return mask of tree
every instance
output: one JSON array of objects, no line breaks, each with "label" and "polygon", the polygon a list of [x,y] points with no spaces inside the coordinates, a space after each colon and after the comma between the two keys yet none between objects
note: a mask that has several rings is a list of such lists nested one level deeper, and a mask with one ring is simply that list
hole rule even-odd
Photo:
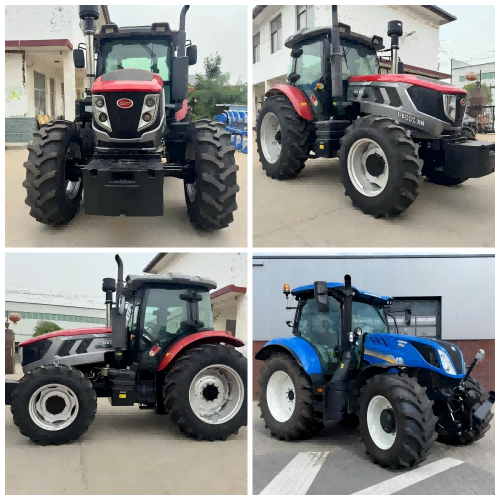
[{"label": "tree", "polygon": [[204,74],[196,73],[194,85],[195,89],[194,93],[190,94],[190,104],[193,109],[193,115],[194,119],[198,119],[207,118],[212,119],[223,110],[215,105],[218,104],[247,104],[247,83],[243,83],[240,77],[234,86],[229,83],[231,76],[229,72],[224,73],[221,68],[222,60],[221,56],[216,52],[215,56],[211,55],[204,58]]},{"label": "tree", "polygon": [[35,327],[33,337],[35,337],[48,333],[61,330],[63,329],[55,323],[50,321],[38,321],[37,325]]},{"label": "tree", "polygon": [[[487,84],[484,83],[480,86],[486,90],[487,98],[487,105],[491,105],[493,101],[492,91],[491,90]],[[468,93],[469,94],[467,98],[468,103],[470,103],[470,92],[476,88],[476,84],[477,83],[474,82],[467,84],[463,87]]]}]

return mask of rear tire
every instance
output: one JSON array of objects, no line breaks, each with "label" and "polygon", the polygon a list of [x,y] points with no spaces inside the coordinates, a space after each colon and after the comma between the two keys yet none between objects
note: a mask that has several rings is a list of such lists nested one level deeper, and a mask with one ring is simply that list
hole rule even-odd
[{"label": "rear tire", "polygon": [[68,224],[75,216],[79,209],[82,197],[83,185],[82,181],[76,177],[72,179],[68,161],[72,161],[75,155],[80,158],[79,135],[74,123],[62,120],[55,120],[42,127],[39,131],[34,133],[33,139],[28,146],[29,154],[28,159],[24,164],[26,171],[26,178],[23,185],[28,193],[25,202],[30,208],[30,215],[43,224],[58,226]]},{"label": "rear tire", "polygon": [[[384,467],[399,468],[409,468],[425,460],[437,436],[435,429],[437,418],[433,413],[433,404],[426,395],[425,388],[421,387],[415,379],[409,377],[405,374],[379,374],[369,379],[360,391],[360,434],[367,451],[375,462]],[[377,403],[385,399],[391,408],[385,415],[390,416],[383,424],[384,409],[377,418]],[[393,417],[392,428],[387,430],[383,428]]]},{"label": "rear tire", "polygon": [[[11,407],[14,422],[21,434],[28,437],[38,445],[59,445],[73,442],[86,432],[95,417],[97,406],[96,394],[90,381],[84,377],[83,373],[76,369],[62,365],[51,365],[40,367],[26,374],[20,381],[14,392]],[[77,415],[68,426],[58,430],[49,430],[42,428],[30,414],[30,407],[33,412],[32,398],[39,389],[45,386],[55,385],[66,386],[78,401]],[[35,414],[39,422],[44,423],[44,419],[38,411]],[[39,403],[44,396],[40,396]],[[48,403],[44,406],[48,408]]]},{"label": "rear tire", "polygon": [[[240,428],[247,425],[247,360],[240,352],[231,347],[218,344],[205,344],[188,350],[178,359],[174,363],[173,367],[165,375],[165,382],[163,387],[164,407],[170,418],[184,434],[195,439],[212,441],[219,440],[226,440],[231,434],[237,434]],[[234,415],[228,420],[221,423],[209,423],[201,419],[194,411],[190,401],[191,385],[199,373],[211,365],[223,365],[236,372],[242,385],[243,394],[239,397],[233,381],[230,396],[237,399],[242,404],[238,409],[234,408]],[[221,414],[225,410],[220,410]]]},{"label": "rear tire", "polygon": [[[310,122],[300,117],[287,97],[280,95],[268,97],[259,111],[256,124],[257,136],[257,148],[261,164],[267,176],[275,179],[282,180],[296,177],[304,167],[313,143],[312,137],[313,132]],[[281,144],[278,155],[271,154],[272,144],[267,145],[262,141],[271,140],[268,134],[262,133],[262,125],[267,123],[269,119],[268,115],[273,115],[279,123],[280,131],[280,140],[275,142]]]},{"label": "rear tire", "polygon": [[184,189],[186,202],[190,219],[193,224],[198,227],[212,230],[226,228],[233,220],[233,212],[237,209],[236,194],[239,190],[236,173],[238,169],[234,159],[235,148],[230,145],[231,137],[230,133],[225,131],[225,126],[221,123],[208,120],[200,120],[195,122],[196,138],[193,145],[195,160],[195,179],[184,180]]},{"label": "rear tire", "polygon": [[[479,428],[475,430],[469,430],[461,435],[451,434],[437,423],[436,429],[438,434],[437,441],[451,445],[466,445],[483,438],[485,434],[491,427],[490,422],[494,415],[490,409]],[[472,414],[489,398],[489,391],[478,381],[470,377],[465,383],[469,398],[465,401],[467,405],[466,412]]]},{"label": "rear tire", "polygon": [[[314,419],[312,384],[308,376],[292,357],[284,353],[275,353],[266,361],[261,373],[259,384],[260,389],[259,396],[259,404],[266,427],[270,429],[271,435],[280,440],[303,440],[311,438],[320,431],[323,425]],[[294,408],[290,411],[284,406],[280,411],[280,401],[268,401],[268,394],[274,394],[274,382],[270,378],[284,372],[288,376],[293,386],[293,398],[289,395],[287,403]],[[289,387],[286,392],[289,393]]]},{"label": "rear tire", "polygon": [[[418,145],[413,142],[407,131],[393,120],[385,117],[372,115],[356,119],[347,129],[341,140],[341,146],[338,152],[345,194],[350,197],[354,205],[361,209],[364,213],[379,217],[388,217],[400,215],[415,201],[421,181],[421,170],[423,162],[418,158]],[[386,157],[376,153],[366,156],[365,161],[373,158],[374,165],[367,168],[362,163],[357,161],[356,151],[362,152],[365,142],[366,146],[365,153],[370,150],[371,144],[376,144]],[[375,180],[381,184],[374,184]]]}]

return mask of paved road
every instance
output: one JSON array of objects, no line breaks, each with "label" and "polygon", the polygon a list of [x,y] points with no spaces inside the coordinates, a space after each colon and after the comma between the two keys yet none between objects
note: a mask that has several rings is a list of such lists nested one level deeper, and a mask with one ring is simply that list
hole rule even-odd
[{"label": "paved road", "polygon": [[357,430],[347,429],[337,425],[328,426],[314,439],[301,442],[280,442],[271,437],[260,416],[260,410],[254,402],[253,431],[253,494],[260,494],[280,474],[293,459],[296,465],[301,458],[300,454],[316,453],[316,460],[322,453],[324,462],[315,468],[296,468],[288,477],[291,482],[297,477],[300,470],[304,470],[302,478],[308,475],[312,482],[308,488],[300,493],[311,495],[373,494],[494,494],[494,450],[495,442],[494,419],[486,437],[476,443],[462,447],[454,447],[436,443],[426,461],[407,472],[392,472],[374,464],[366,454],[364,446],[359,439]]},{"label": "paved road", "polygon": [[[344,195],[344,189],[340,181],[338,159],[307,160],[305,169],[295,179],[284,181],[273,180],[267,177],[261,167],[254,142],[253,159],[253,190],[254,194],[253,215],[254,246],[259,247],[494,247],[494,209],[495,199],[494,186],[495,174],[478,179],[472,179],[457,187],[442,187],[423,181],[417,200],[401,216],[391,219],[375,219],[354,208],[350,199]],[[495,135],[478,135],[478,139],[495,142]]]},{"label": "paved road", "polygon": [[[76,443],[60,446],[37,446],[20,434],[13,423],[9,405],[5,407],[6,424],[5,429],[5,494],[52,495],[62,494],[71,495],[86,494],[93,495],[116,494],[139,495],[144,494],[169,495],[182,494],[203,495],[247,494],[247,428],[242,428],[237,436],[232,436],[225,442],[198,442],[184,436],[170,420],[168,416],[157,415],[153,411],[139,410],[137,406],[119,408],[110,406],[107,399],[99,398],[96,418],[88,430]],[[7,374],[5,378],[17,378]]]},{"label": "paved road", "polygon": [[236,152],[236,162],[239,166],[238,181],[240,188],[237,198],[238,209],[235,213],[235,220],[229,227],[219,231],[203,231],[195,229],[189,221],[184,198],[183,181],[175,178],[166,178],[164,186],[164,215],[160,217],[102,217],[85,215],[83,205],[76,217],[68,226],[54,229],[39,223],[29,215],[29,208],[24,202],[26,195],[22,183],[25,177],[25,169],[23,165],[28,156],[28,150],[6,150],[6,222],[5,231],[7,247],[247,247],[247,170],[248,155]]}]

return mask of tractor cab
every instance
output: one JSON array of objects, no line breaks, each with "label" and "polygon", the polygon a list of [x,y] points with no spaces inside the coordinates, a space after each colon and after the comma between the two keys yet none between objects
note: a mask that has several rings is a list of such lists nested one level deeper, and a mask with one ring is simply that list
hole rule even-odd
[{"label": "tractor cab", "polygon": [[[304,28],[288,38],[285,42],[285,46],[291,49],[291,59],[288,71],[288,83],[298,88],[307,95],[313,105],[313,113],[318,117],[331,115],[330,103],[332,94],[331,77],[331,27],[319,27],[317,28]],[[369,38],[359,34],[351,32],[348,25],[339,23],[340,49],[342,56],[342,64],[341,68],[343,91],[345,97],[349,80],[353,76],[375,75],[379,74],[379,64],[377,56],[377,50],[383,50],[382,38],[376,36]]]}]

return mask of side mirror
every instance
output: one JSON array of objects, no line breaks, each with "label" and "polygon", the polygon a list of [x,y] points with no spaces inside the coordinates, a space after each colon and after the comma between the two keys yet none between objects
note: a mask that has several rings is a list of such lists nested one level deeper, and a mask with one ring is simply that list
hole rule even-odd
[{"label": "side mirror", "polygon": [[314,295],[317,304],[318,312],[324,313],[329,311],[328,299],[327,290],[327,282],[320,282],[318,281],[314,283]]},{"label": "side mirror", "polygon": [[411,309],[407,308],[405,310],[405,323],[406,325],[410,325],[411,323]]},{"label": "side mirror", "polygon": [[290,73],[292,74],[288,75],[288,79],[292,85],[293,84],[295,83],[300,79],[300,75],[296,73]]},{"label": "side mirror", "polygon": [[85,55],[83,50],[81,49],[74,49],[73,52],[73,56],[74,64],[76,68],[85,68]]},{"label": "side mirror", "polygon": [[400,74],[404,74],[404,63],[402,61],[398,61],[397,70],[399,75]]},{"label": "side mirror", "polygon": [[186,50],[186,54],[188,58],[189,64],[189,66],[194,65],[197,63],[197,46],[195,45],[189,45]]},{"label": "side mirror", "polygon": [[303,53],[303,49],[301,48],[293,48],[291,52],[291,57],[293,58],[297,58],[301,57]]}]

